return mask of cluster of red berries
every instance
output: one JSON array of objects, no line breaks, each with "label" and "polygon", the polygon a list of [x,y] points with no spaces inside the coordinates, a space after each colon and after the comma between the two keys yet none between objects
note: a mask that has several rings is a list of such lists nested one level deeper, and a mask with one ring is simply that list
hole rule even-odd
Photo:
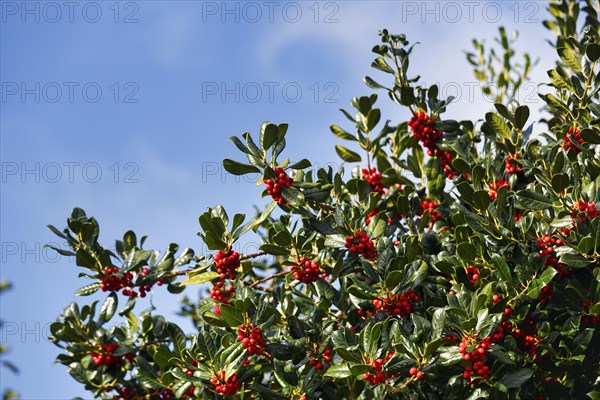
[{"label": "cluster of red berries", "polygon": [[470,383],[472,383],[472,376],[477,375],[485,379],[489,378],[491,372],[489,366],[485,365],[485,363],[487,356],[487,352],[491,345],[491,340],[489,337],[479,342],[469,353],[468,349],[476,342],[476,335],[463,337],[458,348],[459,353],[462,354],[462,360],[472,363],[464,367],[465,370],[461,376]]},{"label": "cluster of red berries", "polygon": [[539,295],[539,302],[542,307],[547,305],[553,298],[554,296],[553,291],[553,287],[550,283],[542,288],[541,289]]},{"label": "cluster of red berries", "polygon": [[223,253],[223,251],[219,250],[214,257],[215,263],[220,279],[227,279],[227,278],[232,280],[236,278],[236,271],[240,264],[240,257],[238,252],[229,250],[227,253]]},{"label": "cluster of red berries", "polygon": [[[476,383],[480,378],[472,378],[475,374],[484,379],[489,378],[491,372],[489,366],[485,365],[488,351],[494,344],[503,341],[506,336],[507,329],[504,324],[497,328],[495,332],[478,343],[475,335],[467,336],[462,337],[461,341],[458,348],[459,353],[462,354],[462,360],[470,363],[472,365],[465,365],[462,377],[469,383]],[[512,309],[506,307],[505,312],[505,318],[512,313]]]},{"label": "cluster of red berries", "polygon": [[[498,343],[502,341],[503,341],[506,336],[510,331],[507,327],[507,326],[501,324],[496,330],[495,332],[490,335],[487,339],[489,339],[491,343]],[[505,310],[505,314],[509,309],[511,314],[512,313],[512,309],[508,308],[506,309]]]},{"label": "cluster of red berries", "polygon": [[266,345],[262,330],[253,323],[247,323],[249,324],[241,325],[238,329],[238,333],[237,340],[243,344],[244,349],[246,349],[250,355],[260,355]]},{"label": "cluster of red berries", "polygon": [[322,370],[326,362],[331,362],[333,356],[330,348],[328,346],[321,355],[316,354],[322,345],[320,342],[315,348],[313,355],[310,361],[309,360],[309,365],[313,366],[317,370]]},{"label": "cluster of red berries", "polygon": [[[101,284],[101,290],[105,292],[107,291],[118,292],[122,289],[122,294],[129,297],[137,297],[138,293],[132,289],[135,286],[133,282],[133,275],[131,271],[126,272],[121,276],[119,276],[119,268],[115,267],[106,269]],[[151,289],[153,285],[139,285],[139,296],[143,298]],[[146,267],[141,271],[141,276],[146,276],[150,270]],[[161,281],[156,284],[162,285]]]},{"label": "cluster of red berries", "polygon": [[[144,285],[140,285],[139,288],[139,292],[140,290],[139,296],[143,298],[145,297],[147,292],[151,290],[152,286],[151,284],[148,284]],[[125,289],[122,293],[127,296],[132,297],[136,297],[137,295],[138,294],[134,291]],[[149,269],[145,267],[142,270],[141,276],[145,276],[149,273]],[[162,285],[162,281],[157,281],[157,283],[160,287]]]},{"label": "cluster of red berries", "polygon": [[599,324],[600,322],[600,316],[598,315],[588,315],[584,314],[581,319],[582,324],[585,326],[593,327]]},{"label": "cluster of red berries", "polygon": [[237,374],[235,373],[226,379],[225,371],[220,371],[217,375],[211,378],[210,382],[215,388],[215,392],[222,395],[231,396],[235,395],[242,385],[237,378]]},{"label": "cluster of red berries", "polygon": [[[115,390],[120,394],[113,397],[113,400],[133,400],[139,397],[139,393],[133,389],[129,387],[124,386],[124,387],[113,389]],[[107,392],[114,390],[111,388],[106,389]]]},{"label": "cluster of red berries", "polygon": [[[182,398],[196,398],[195,394],[196,386],[192,385],[191,385],[187,391],[182,395]],[[193,376],[195,371],[184,368],[183,371],[189,375]],[[198,366],[198,361],[196,360],[192,360],[191,362],[194,366]]]},{"label": "cluster of red berries", "polygon": [[220,281],[217,281],[214,286],[210,293],[210,298],[221,303],[227,304],[229,303],[229,299],[235,295],[235,286],[232,286],[227,289],[224,289],[224,282]]},{"label": "cluster of red berries", "polygon": [[[117,391],[119,394],[112,397],[113,400],[137,400],[145,397],[139,393],[135,390],[129,387],[122,387],[120,388],[107,388],[105,392],[109,392],[113,390]],[[170,389],[149,389],[148,393],[152,399],[163,400],[175,400],[176,398],[174,392]]]},{"label": "cluster of red berries", "polygon": [[576,229],[576,225],[577,219],[583,223],[589,222],[600,215],[600,210],[596,209],[596,202],[587,202],[583,200],[579,200],[571,206],[572,211],[571,214],[571,218],[573,222],[573,227],[562,227],[557,230],[567,237],[570,233],[570,232]]},{"label": "cluster of red berries", "polygon": [[[459,175],[459,172],[452,168],[452,161],[454,157],[453,153],[445,151],[441,149],[437,149],[433,154],[433,156],[437,157],[440,161],[441,166],[445,175],[447,179],[451,179]],[[462,174],[466,177],[468,174]]]},{"label": "cluster of red berries", "polygon": [[533,358],[535,357],[538,347],[538,343],[541,341],[541,337],[537,333],[537,326],[532,317],[527,317],[516,329],[512,330],[512,326],[509,322],[504,322],[504,326],[513,331],[511,333],[515,339],[519,348],[528,354]]},{"label": "cluster of red berries", "polygon": [[410,367],[409,373],[410,375],[415,377],[418,381],[419,380],[423,379],[424,375],[424,373],[423,372],[418,370],[416,367],[412,367],[411,369]]},{"label": "cluster of red berries", "polygon": [[133,285],[132,281],[133,277],[132,272],[127,272],[121,277],[117,275],[119,272],[119,268],[116,267],[112,268],[108,268],[105,270],[104,277],[101,284],[101,288],[103,292],[110,291],[118,291],[125,287],[132,287]]},{"label": "cluster of red berries", "polygon": [[499,180],[491,182],[489,185],[488,194],[490,198],[492,201],[496,200],[497,196],[497,192],[500,188],[504,186],[508,187],[509,185],[508,181],[507,181],[503,179],[499,179]]},{"label": "cluster of red berries", "polygon": [[589,309],[596,303],[591,300],[581,300],[581,303],[585,310],[584,314],[582,316],[581,321],[584,326],[595,326],[600,323],[600,315],[591,315]]},{"label": "cluster of red berries", "polygon": [[472,265],[470,265],[466,267],[467,276],[471,285],[475,286],[479,277],[479,272],[478,268]]},{"label": "cluster of red berries", "polygon": [[518,329],[517,328],[513,334],[517,340],[518,344],[520,341],[525,350],[531,357],[535,357],[540,339],[541,339],[539,335],[534,337],[534,336],[526,334],[518,335],[517,332],[521,330]]},{"label": "cluster of red berries", "polygon": [[413,131],[413,136],[417,138],[428,151],[426,152],[430,156],[440,158],[441,165],[447,178],[451,179],[460,174],[457,171],[453,170],[451,164],[454,155],[450,152],[447,152],[438,148],[438,143],[444,136],[443,132],[435,128],[435,119],[429,117],[424,111],[420,110],[408,121],[408,125]]},{"label": "cluster of red berries", "polygon": [[285,199],[281,195],[283,187],[288,187],[293,185],[293,179],[288,176],[285,171],[281,168],[276,168],[274,172],[275,172],[275,179],[265,179],[263,182],[265,183],[267,192],[278,204],[282,205],[287,203]]},{"label": "cluster of red berries", "polygon": [[513,219],[515,222],[520,221],[522,220],[523,216],[523,212],[520,210],[516,210]]},{"label": "cluster of red berries", "polygon": [[132,363],[135,356],[135,353],[129,353],[117,356],[111,354],[119,348],[119,343],[114,343],[110,344],[105,342],[102,347],[103,352],[90,351],[90,354],[92,358],[92,362],[96,365],[100,365],[108,367],[118,367],[122,365],[125,358],[127,360]]},{"label": "cluster of red berries", "polygon": [[537,238],[537,242],[539,250],[539,254],[542,258],[546,257],[544,262],[546,266],[554,268],[558,271],[561,277],[564,277],[569,275],[573,272],[568,269],[567,265],[560,263],[554,248],[556,247],[565,245],[563,241],[560,238],[556,239],[545,233],[541,238]]},{"label": "cluster of red berries", "polygon": [[413,130],[413,136],[419,140],[425,148],[432,152],[437,149],[437,142],[445,136],[442,131],[435,128],[435,119],[429,117],[423,110],[420,110],[414,114],[408,122],[408,126]]},{"label": "cluster of red berries", "polygon": [[365,381],[369,382],[372,386],[385,383],[387,379],[394,377],[398,377],[400,375],[397,373],[390,373],[383,370],[383,365],[389,361],[393,356],[395,352],[391,352],[386,355],[385,359],[379,358],[375,360],[371,363],[366,359],[366,364],[370,364],[373,371],[372,373],[364,373],[362,376]]},{"label": "cluster of red berries", "polygon": [[373,242],[364,231],[355,232],[353,237],[347,237],[346,240],[345,247],[349,249],[349,253],[362,255],[366,259],[374,262],[377,258],[377,251]]},{"label": "cluster of red berries", "polygon": [[416,295],[410,288],[406,293],[394,294],[389,294],[385,297],[380,296],[376,299],[371,301],[375,309],[374,311],[357,310],[360,317],[367,318],[374,315],[379,312],[384,311],[391,315],[398,315],[403,318],[411,314],[414,309],[414,304],[420,300],[418,295]]},{"label": "cluster of red berries", "polygon": [[377,209],[373,209],[373,210],[369,212],[369,213],[366,217],[366,218],[365,222],[367,226],[369,225],[372,219],[373,218],[379,214],[379,212]]},{"label": "cluster of red berries", "polygon": [[[228,279],[235,279],[237,275],[236,272],[240,265],[240,258],[239,253],[231,250],[224,252],[220,250],[214,256],[215,265],[220,279],[217,281],[210,292],[210,298],[220,303],[229,304],[230,299],[235,296],[236,287],[232,284],[229,288],[225,289],[225,284],[223,280]],[[216,303],[214,306],[215,314],[220,315],[220,307]]]},{"label": "cluster of red berries", "polygon": [[[132,388],[128,387],[107,387],[105,390],[107,393],[114,390],[119,394],[113,396],[111,400],[138,400],[142,398],[150,398],[160,400],[175,400],[176,398],[175,393],[170,389],[149,389],[146,396],[148,395],[151,397],[146,397],[138,392]],[[184,394],[183,397],[186,398],[191,397]]]},{"label": "cluster of red berries", "polygon": [[519,159],[519,155],[520,154],[517,153],[513,154],[509,154],[505,161],[505,170],[506,174],[514,174],[522,171],[523,169],[521,165],[520,165],[513,161]]},{"label": "cluster of red berries", "polygon": [[302,394],[291,394],[290,397],[291,400],[307,400],[307,396]]},{"label": "cluster of red berries", "polygon": [[600,210],[597,210],[595,202],[587,202],[582,200],[578,200],[578,202],[572,205],[573,210],[572,214],[572,218],[576,218],[583,222],[590,221],[599,216],[600,216]]},{"label": "cluster of red berries", "polygon": [[576,142],[580,145],[584,143],[583,139],[580,135],[580,130],[570,126],[567,132],[564,136],[563,139],[564,142],[561,144],[566,152],[570,149],[577,153],[581,151],[574,142]]},{"label": "cluster of red berries", "polygon": [[363,168],[361,172],[364,179],[370,184],[371,188],[371,192],[375,192],[380,194],[384,194],[384,186],[382,182],[382,174],[378,172],[376,168],[372,167],[370,170]]},{"label": "cluster of red berries", "polygon": [[410,289],[405,293],[397,294],[391,294],[384,298],[373,300],[373,305],[378,309],[386,311],[391,315],[400,315],[401,317],[405,317],[411,314],[414,309],[413,303],[418,302],[420,298]]},{"label": "cluster of red berries", "polygon": [[[377,209],[373,209],[367,216],[365,220],[366,225],[368,226],[373,218],[379,215],[379,211]],[[388,225],[391,225],[393,222],[391,217],[387,217],[389,218],[387,219]]]},{"label": "cluster of red berries", "polygon": [[291,270],[295,279],[305,284],[308,284],[317,281],[319,277],[324,275],[325,273],[321,270],[316,262],[311,260],[306,257],[304,257],[298,260],[296,265],[292,266]]},{"label": "cluster of red berries", "polygon": [[507,307],[504,312],[504,317],[502,322],[495,333],[492,337],[493,342],[497,343],[504,339],[509,334],[513,336],[516,341],[519,348],[531,356],[536,362],[541,361],[540,357],[535,358],[541,337],[537,333],[537,326],[533,318],[529,316],[523,320],[519,326],[515,330],[512,324],[508,319],[508,316],[512,314],[513,310],[511,308]]},{"label": "cluster of red berries", "polygon": [[[450,334],[445,334],[444,337],[452,342],[457,343],[461,341],[458,337],[454,335],[449,333]],[[453,344],[449,344],[447,345],[451,345]]]},{"label": "cluster of red berries", "polygon": [[417,215],[422,215],[425,211],[429,211],[430,220],[433,224],[441,218],[441,214],[435,209],[440,206],[438,202],[436,202],[425,199],[420,202],[423,211],[421,212],[417,212]]},{"label": "cluster of red berries", "polygon": [[[188,392],[184,393],[182,397],[185,398],[196,398],[195,394],[194,394],[196,387],[197,386],[192,385],[187,391]],[[193,372],[192,373],[193,375]]]}]

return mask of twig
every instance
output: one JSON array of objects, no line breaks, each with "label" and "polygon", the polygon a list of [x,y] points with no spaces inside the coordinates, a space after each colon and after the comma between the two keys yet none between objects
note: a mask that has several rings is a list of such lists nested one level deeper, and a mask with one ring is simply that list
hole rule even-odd
[{"label": "twig", "polygon": [[271,275],[249,284],[249,287],[254,287],[259,284],[280,276],[282,276],[288,273],[288,271],[284,270],[277,273]]},{"label": "twig", "polygon": [[245,260],[262,256],[267,254],[266,252],[260,251],[260,252],[249,254],[244,255],[240,257],[240,260]]},{"label": "twig", "polygon": [[258,282],[252,283],[246,281],[242,281],[242,282],[245,286],[252,287],[253,287],[259,290],[267,292],[272,292],[273,290],[274,289],[270,288],[262,286],[257,285],[255,286],[256,283],[258,283]]}]

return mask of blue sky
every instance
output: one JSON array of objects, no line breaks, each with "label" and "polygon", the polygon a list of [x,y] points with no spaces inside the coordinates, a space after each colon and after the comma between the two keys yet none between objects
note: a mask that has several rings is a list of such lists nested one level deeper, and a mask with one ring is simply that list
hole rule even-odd
[{"label": "blue sky", "polygon": [[[308,158],[321,164],[338,161],[333,148],[337,141],[329,131],[331,123],[346,124],[338,108],[347,106],[350,98],[371,93],[362,82],[363,75],[380,76],[369,67],[378,30],[385,27],[421,43],[415,51],[411,66],[427,83],[440,82],[445,93],[462,95],[446,117],[480,119],[492,106],[475,87],[470,97],[471,70],[462,51],[471,49],[471,37],[485,38],[489,43],[501,24],[522,34],[517,47],[542,58],[531,80],[544,83],[546,70],[552,66],[552,50],[543,40],[550,37],[541,24],[546,15],[544,2],[434,2],[388,1],[294,2],[110,1],[85,2],[7,1],[0,1],[0,79],[2,83],[0,121],[1,191],[0,196],[1,278],[12,282],[15,289],[2,296],[0,315],[5,324],[0,343],[11,348],[10,358],[22,369],[18,376],[0,368],[0,391],[9,386],[18,390],[24,399],[67,399],[76,396],[89,397],[61,366],[52,363],[59,350],[46,340],[48,325],[74,297],[72,293],[86,282],[76,279],[78,271],[73,260],[59,259],[42,245],[57,241],[45,227],[49,223],[62,229],[72,207],[80,206],[101,223],[101,241],[109,246],[129,228],[149,236],[146,247],[164,250],[170,241],[203,252],[196,218],[208,207],[222,203],[228,211],[252,213],[254,204],[264,204],[254,183],[237,179],[221,170],[221,159],[241,157],[227,137],[249,131],[255,134],[263,121],[289,122],[287,156],[293,159]],[[158,289],[153,301],[167,317],[177,309],[177,297]],[[396,121],[407,119],[407,111],[391,106],[382,92],[384,117]],[[534,111],[542,107],[535,84],[522,92],[521,97]],[[195,287],[185,292],[196,298]]]}]

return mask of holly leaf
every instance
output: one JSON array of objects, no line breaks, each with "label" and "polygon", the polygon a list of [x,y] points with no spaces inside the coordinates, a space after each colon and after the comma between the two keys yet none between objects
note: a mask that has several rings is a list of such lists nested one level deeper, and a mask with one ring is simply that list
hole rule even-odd
[{"label": "holly leaf", "polygon": [[335,145],[335,149],[338,155],[339,155],[341,159],[347,162],[360,162],[361,158],[359,154],[348,149],[343,146],[339,145]]},{"label": "holly leaf", "polygon": [[330,366],[324,375],[325,377],[329,377],[333,378],[340,379],[346,378],[352,376],[352,372],[351,371],[348,363],[342,363],[344,364]]},{"label": "holly leaf", "polygon": [[528,368],[521,368],[514,371],[508,373],[503,376],[500,382],[510,389],[515,388],[522,385],[530,379],[533,375],[534,371]]},{"label": "holly leaf", "polygon": [[223,162],[223,166],[226,171],[234,175],[243,175],[251,173],[259,173],[260,171],[256,166],[245,164],[229,159],[225,159]]},{"label": "holly leaf", "polygon": [[100,315],[100,319],[105,322],[108,322],[113,316],[117,308],[118,302],[117,294],[115,292],[111,292],[103,304],[101,308]]},{"label": "holly leaf", "polygon": [[208,271],[195,275],[194,275],[181,282],[180,285],[188,285],[199,284],[207,282],[218,278],[219,276],[218,272],[212,271]]}]

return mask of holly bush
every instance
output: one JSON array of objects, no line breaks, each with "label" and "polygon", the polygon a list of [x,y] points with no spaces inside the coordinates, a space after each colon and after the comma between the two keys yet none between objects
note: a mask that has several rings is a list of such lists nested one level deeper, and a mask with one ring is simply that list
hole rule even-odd
[{"label": "holly bush", "polygon": [[[8,360],[4,359],[4,355],[10,351],[10,349],[4,345],[0,345],[0,356],[2,367],[9,370],[14,373],[18,373],[18,369],[15,364]],[[5,400],[17,399],[20,395],[11,389],[8,388],[3,391],[2,395],[2,399]],[[10,290],[12,287],[11,283],[7,281],[0,281],[0,295],[2,295],[6,290]],[[0,332],[3,328],[3,322],[4,321],[0,320]]]},{"label": "holly bush", "polygon": [[[230,139],[245,158],[225,159],[222,166],[233,175],[255,174],[271,204],[249,219],[241,214],[230,215],[219,205],[199,216],[200,236],[212,254],[199,254],[171,243],[165,252],[143,249],[144,240],[129,230],[111,251],[99,243],[99,223],[76,207],[63,231],[50,227],[72,250],[56,250],[75,259],[89,283],[75,293],[82,296],[104,291],[107,299],[82,306],[72,302],[51,327],[52,340],[65,351],[57,359],[94,397],[120,399],[227,398],[250,399],[600,399],[599,375],[600,267],[600,107],[598,2],[551,2],[545,26],[555,34],[556,67],[549,71],[539,132],[534,132],[529,107],[516,103],[515,94],[535,63],[526,54],[523,63],[514,62],[513,39],[501,28],[497,47],[487,48],[475,40],[475,52],[466,55],[481,82],[496,81],[502,90],[493,109],[480,120],[455,121],[444,116],[452,111],[452,99],[440,99],[437,86],[423,87],[408,69],[414,49],[405,36],[381,31],[372,66],[379,71],[379,79],[365,78],[365,83],[411,114],[398,122],[382,121],[377,94],[351,99],[352,111],[342,111],[348,122],[330,127],[335,136],[346,143],[335,148],[343,162],[338,170],[312,167],[311,161],[283,159],[288,125],[265,122],[256,137],[248,133]],[[179,314],[190,318],[196,329],[189,335],[152,308],[135,314],[135,302],[158,289],[180,294],[187,286],[200,284],[204,294],[198,301],[185,297]],[[233,246],[252,231],[261,239],[260,252],[240,255]]]}]

